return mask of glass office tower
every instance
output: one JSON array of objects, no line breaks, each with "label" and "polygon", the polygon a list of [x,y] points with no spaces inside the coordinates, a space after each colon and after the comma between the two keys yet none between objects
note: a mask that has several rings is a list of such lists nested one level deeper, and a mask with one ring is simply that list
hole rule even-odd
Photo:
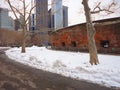
[{"label": "glass office tower", "polygon": [[63,9],[62,4],[62,0],[52,0],[52,12],[51,13],[54,18],[54,29],[56,30],[62,28],[63,28],[63,11],[62,7]]}]

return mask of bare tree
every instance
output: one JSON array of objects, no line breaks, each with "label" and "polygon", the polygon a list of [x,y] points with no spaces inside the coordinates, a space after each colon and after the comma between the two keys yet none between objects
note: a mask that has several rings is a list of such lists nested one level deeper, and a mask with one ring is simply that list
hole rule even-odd
[{"label": "bare tree", "polygon": [[[27,27],[28,21],[33,9],[34,9],[35,6],[31,7],[30,8],[30,4],[25,2],[27,2],[27,0],[6,0],[6,1],[8,4],[10,8],[17,20],[19,20],[20,26],[21,24],[22,32],[22,47],[21,52],[24,53],[27,51],[25,50],[26,44],[26,39],[27,33],[26,35],[27,29]],[[19,18],[20,15],[22,19],[22,22]],[[16,3],[19,5],[18,7],[16,4]]]},{"label": "bare tree", "polygon": [[97,14],[101,12],[106,12],[104,13],[108,15],[109,14],[115,13],[115,10],[118,10],[120,7],[115,0],[112,0],[112,1],[105,6],[106,5],[102,5],[102,2],[96,2],[95,7],[92,9],[91,14]]},{"label": "bare tree", "polygon": [[99,63],[97,53],[97,51],[94,38],[95,32],[95,31],[94,27],[92,23],[91,16],[90,9],[88,5],[88,0],[83,0],[83,2],[82,2],[84,6],[85,13],[87,24],[86,23],[87,27],[87,34],[88,42],[89,46],[88,44],[89,48],[90,58],[90,62],[92,66],[94,64],[97,65]]},{"label": "bare tree", "polygon": [[[113,13],[115,12],[111,10],[112,7],[116,5],[115,0],[113,0],[113,2],[105,8],[102,8],[100,7],[101,3],[100,1],[94,8],[93,11],[91,11],[88,5],[88,1],[90,0],[83,0],[82,5],[83,3],[85,13],[86,19],[87,32],[88,44],[90,56],[90,63],[91,65],[95,64],[95,65],[99,64],[98,55],[97,54],[97,50],[94,38],[95,32],[96,32],[93,24],[91,18],[91,14],[94,14],[99,13],[104,11],[108,13],[108,14]],[[114,23],[116,22],[111,22]]]},{"label": "bare tree", "polygon": [[[120,16],[120,3],[119,5],[120,2],[116,0],[109,0],[111,1],[106,3],[108,4],[102,4],[105,2],[101,1],[103,2],[95,2],[95,6],[94,4],[93,8],[91,8],[91,11],[90,11],[93,16],[94,14],[94,19],[96,16],[100,16],[101,18],[101,16],[106,17],[107,16],[108,17],[116,14],[119,18]],[[118,19],[118,20],[110,22],[105,23],[105,24],[110,24],[116,23],[120,22],[120,19]],[[96,24],[99,25],[100,23],[98,24],[99,23],[95,23],[96,26]],[[104,23],[101,23],[103,26],[104,24]]]}]

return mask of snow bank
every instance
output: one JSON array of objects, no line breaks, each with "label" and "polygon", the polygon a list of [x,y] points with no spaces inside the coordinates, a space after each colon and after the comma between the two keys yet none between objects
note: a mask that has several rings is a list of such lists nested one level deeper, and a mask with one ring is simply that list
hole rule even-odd
[{"label": "snow bank", "polygon": [[20,62],[26,65],[28,65],[32,67],[55,73],[60,74],[64,76],[73,78],[81,80],[86,80],[86,81],[95,83],[106,86],[111,87],[115,87],[120,88],[120,56],[104,55],[99,55],[100,64],[96,66],[91,66],[89,63],[89,54],[87,53],[73,52],[57,51],[49,50],[44,47],[40,47],[32,46],[34,47],[30,47],[26,48],[27,53],[19,53],[21,52],[20,50],[22,49],[18,48],[12,48],[6,51],[6,55],[8,55],[8,57],[18,62]]}]

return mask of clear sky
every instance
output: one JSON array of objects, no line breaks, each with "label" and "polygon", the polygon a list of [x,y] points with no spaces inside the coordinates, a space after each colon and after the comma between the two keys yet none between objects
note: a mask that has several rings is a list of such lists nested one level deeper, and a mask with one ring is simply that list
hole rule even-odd
[{"label": "clear sky", "polygon": [[[68,12],[69,16],[68,14],[69,22],[68,20],[69,24],[70,25],[78,24],[84,22],[85,22],[85,18],[84,14],[83,5],[81,4],[82,2],[82,0],[61,0],[63,1],[63,5],[68,6]],[[116,10],[115,11],[116,8],[120,7],[120,0],[114,0],[117,1],[117,5],[118,4],[115,9],[114,8],[112,8],[115,12],[116,13],[109,15],[104,14],[106,13],[101,13],[98,15],[99,14],[95,15],[92,15],[92,19],[95,20],[104,18],[117,17],[119,16],[120,18],[120,8]],[[111,0],[89,0],[89,5],[90,7],[94,7],[96,3],[97,3],[101,1],[102,2],[102,6],[105,7],[110,3],[113,1]],[[7,5],[5,3],[4,5],[4,0],[0,0],[0,6],[2,7],[6,7],[7,9]],[[48,0],[49,2],[52,0]]]}]

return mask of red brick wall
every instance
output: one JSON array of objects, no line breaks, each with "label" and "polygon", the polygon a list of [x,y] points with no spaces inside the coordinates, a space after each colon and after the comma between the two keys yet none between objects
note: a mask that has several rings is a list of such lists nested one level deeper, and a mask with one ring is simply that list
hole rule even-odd
[{"label": "red brick wall", "polygon": [[[88,46],[87,37],[86,28],[85,24],[80,24],[78,25],[72,26],[65,28],[61,29],[51,33],[50,36],[50,42],[52,46],[53,49],[60,49],[67,50],[84,51],[88,51]],[[95,26],[96,31],[95,38],[96,43],[98,51],[99,52],[103,52],[101,53],[107,52],[120,53],[120,23],[116,23],[118,24],[112,24],[99,26]],[[109,43],[109,47],[107,48],[102,47],[101,45],[101,41],[108,41]],[[76,46],[72,46],[71,43],[72,42],[74,41],[76,44]],[[63,41],[65,45],[62,45]]]}]

